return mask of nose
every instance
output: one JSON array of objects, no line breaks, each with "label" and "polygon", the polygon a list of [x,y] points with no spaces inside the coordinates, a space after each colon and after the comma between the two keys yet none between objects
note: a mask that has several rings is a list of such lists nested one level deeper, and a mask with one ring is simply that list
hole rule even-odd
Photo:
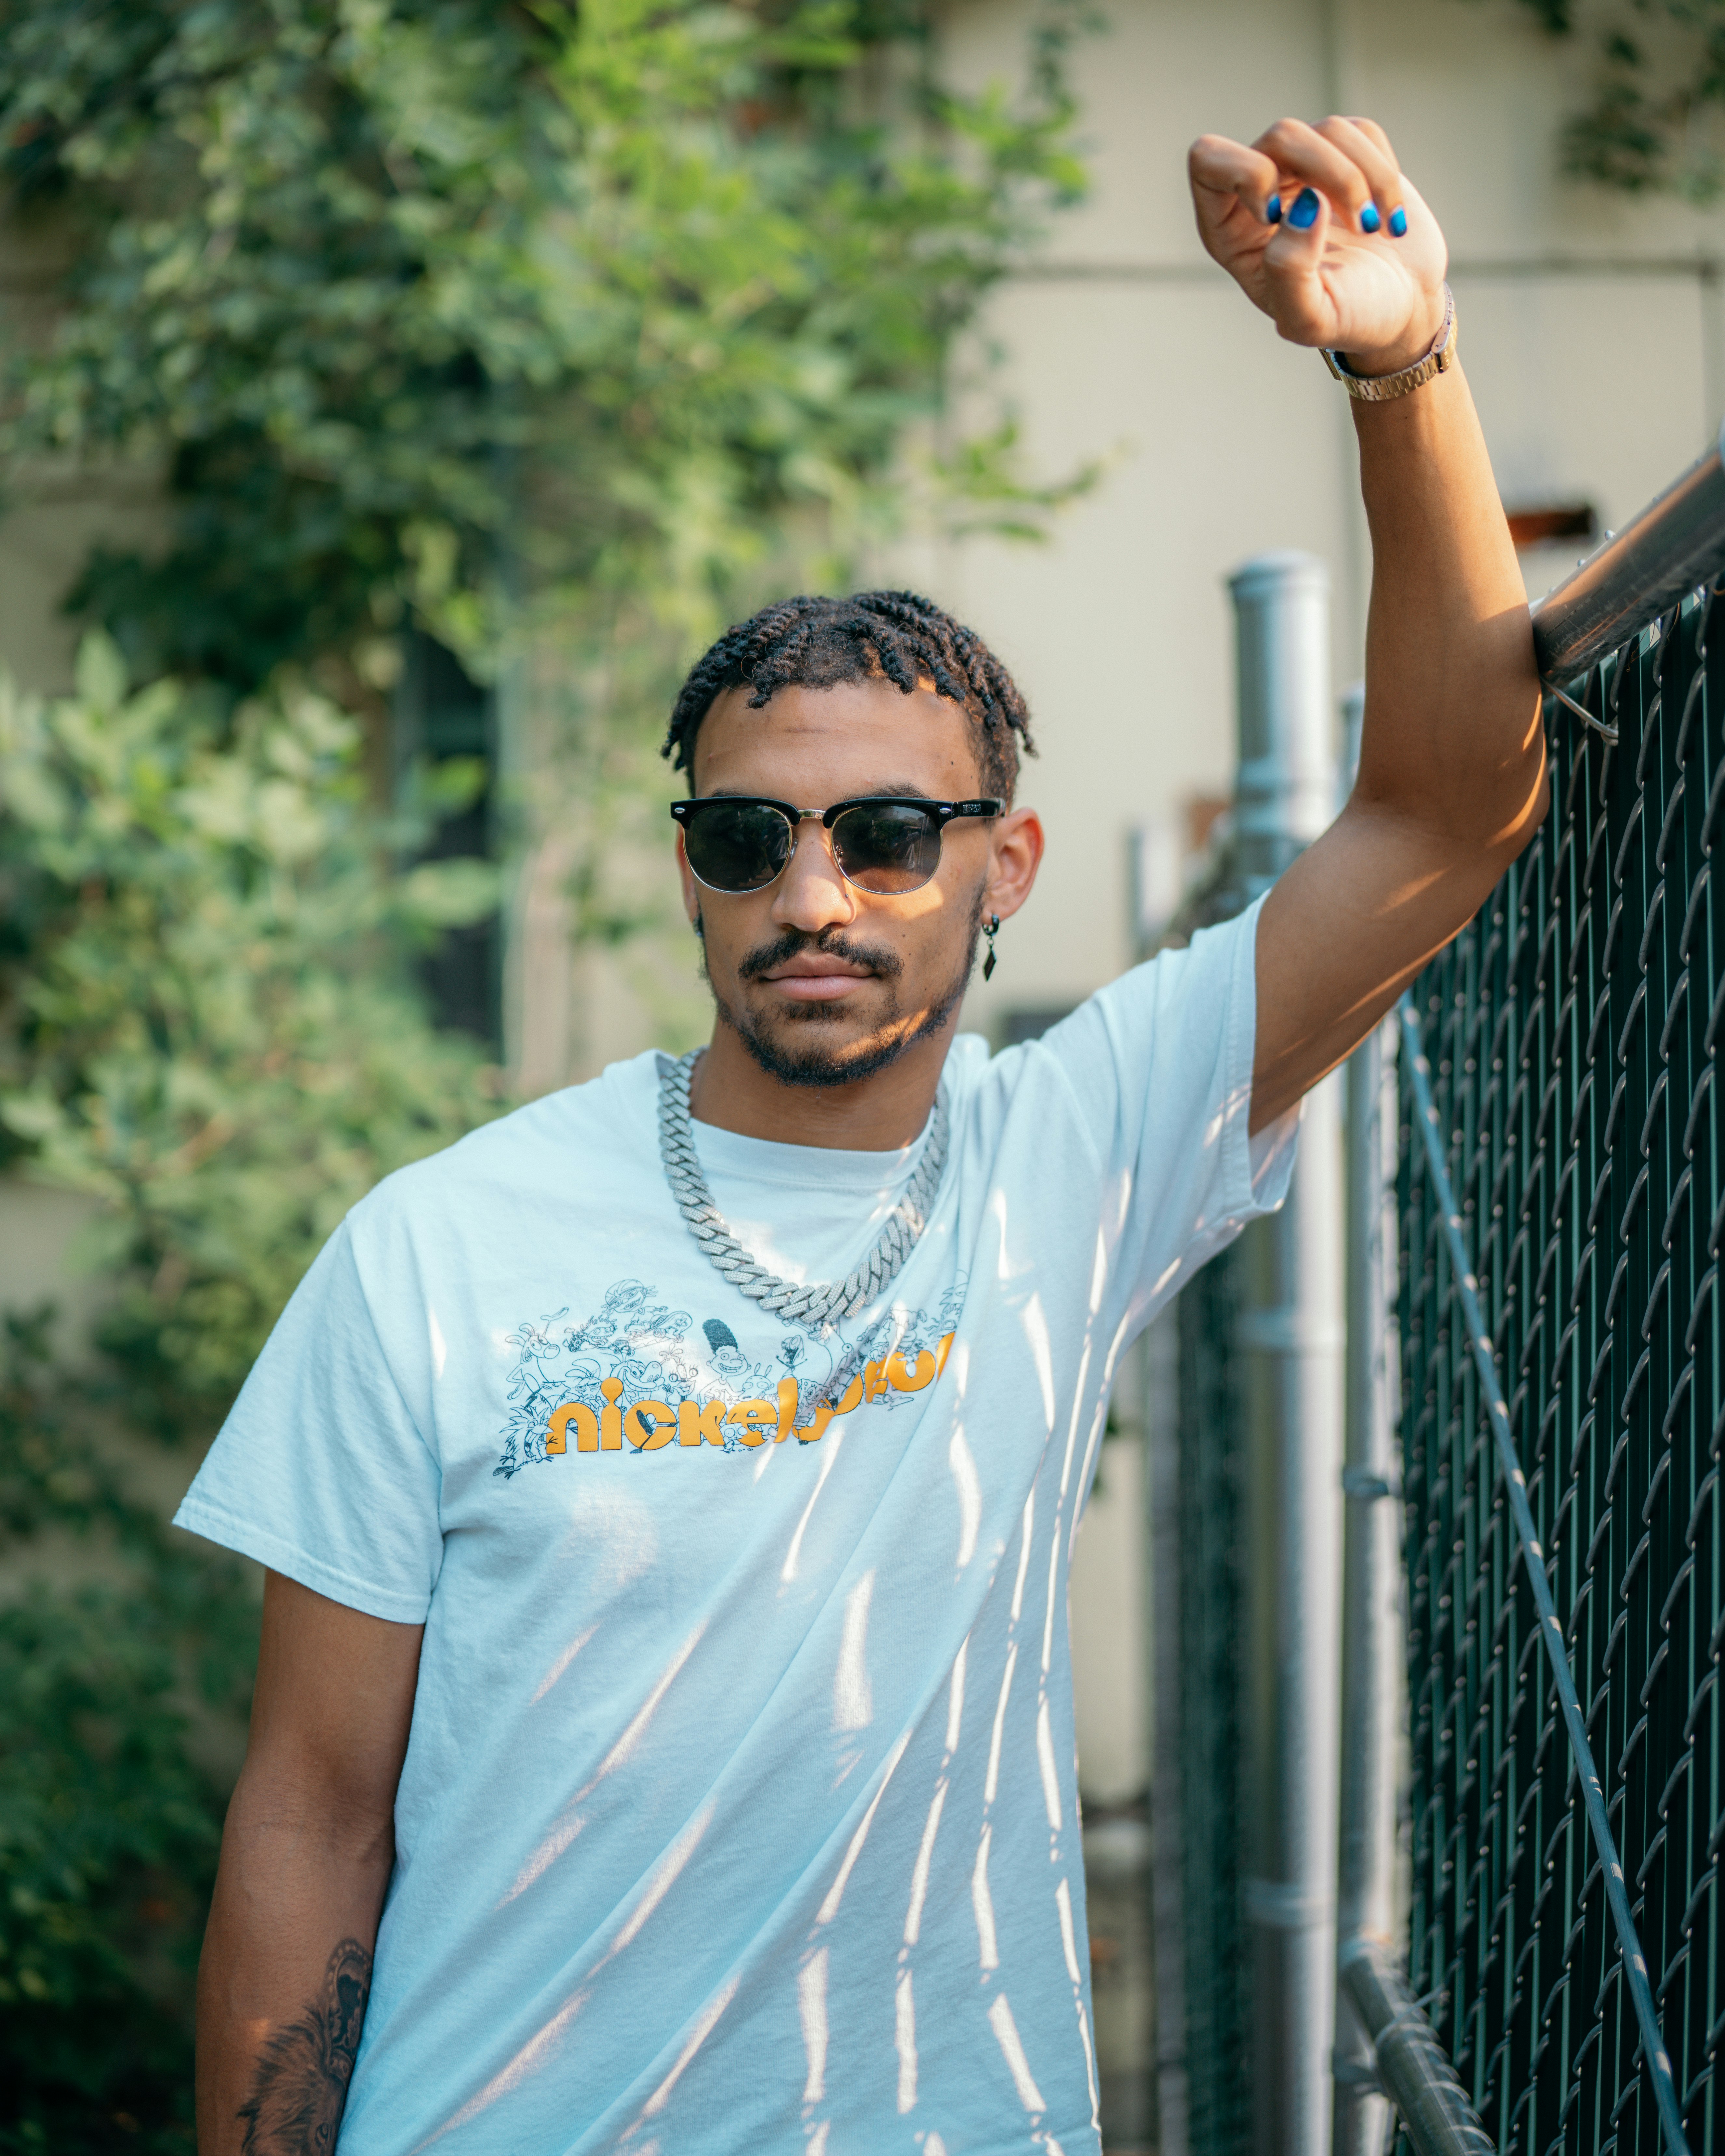
[{"label": "nose", "polygon": [[854,893],[839,870],[832,850],[830,834],[817,819],[804,819],[794,829],[792,855],[778,881],[770,916],[775,924],[813,934],[855,921],[858,909]]}]

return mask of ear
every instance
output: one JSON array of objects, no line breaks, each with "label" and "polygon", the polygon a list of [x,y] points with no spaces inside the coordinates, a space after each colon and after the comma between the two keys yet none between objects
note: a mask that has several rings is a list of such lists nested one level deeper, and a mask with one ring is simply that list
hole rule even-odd
[{"label": "ear", "polygon": [[984,910],[1006,919],[1020,909],[1030,895],[1046,843],[1040,819],[1032,808],[1017,808],[996,819],[991,829],[990,862],[984,900]]}]

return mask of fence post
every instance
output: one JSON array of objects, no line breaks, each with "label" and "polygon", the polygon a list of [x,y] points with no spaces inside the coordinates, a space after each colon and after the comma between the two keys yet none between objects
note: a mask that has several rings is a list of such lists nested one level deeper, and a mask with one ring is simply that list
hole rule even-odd
[{"label": "fence post", "polygon": [[[1398,1157],[1397,1022],[1392,1014],[1354,1052],[1345,1070],[1347,1322],[1337,1902],[1338,1959],[1332,2156],[1380,2156],[1389,2132],[1389,2107],[1378,2091],[1372,2041],[1341,1974],[1356,1940],[1369,1939],[1379,1953],[1389,1953],[1397,1926],[1395,1882],[1399,1748],[1404,1715],[1400,1479],[1394,1442],[1399,1381],[1394,1310],[1398,1255],[1394,1189]],[[1343,796],[1357,773],[1364,689],[1357,684],[1343,697]]]},{"label": "fence post", "polygon": [[[1246,1414],[1247,1789],[1245,1912],[1254,1940],[1252,2027],[1255,2147],[1264,2156],[1323,2156],[1330,2140],[1334,1993],[1342,1367],[1343,1235],[1339,1086],[1334,1075],[1307,1096],[1298,1166],[1286,1206],[1241,1239],[1243,1306],[1240,1332]],[[1230,581],[1236,612],[1240,766],[1233,822],[1236,865],[1248,896],[1265,888],[1332,820],[1336,794],[1328,660],[1328,575],[1322,563],[1304,554],[1276,553],[1250,560]]]},{"label": "fence post", "polygon": [[[1354,1940],[1367,1937],[1388,1950],[1395,1933],[1396,1779],[1403,1695],[1399,1472],[1394,1456],[1394,1336],[1389,1317],[1395,1264],[1394,1181],[1398,1128],[1394,1019],[1386,1019],[1351,1058],[1347,1070],[1348,1324],[1344,1531],[1337,1903],[1338,1952],[1344,1961]],[[1377,2156],[1386,2144],[1388,2108],[1375,2091],[1372,2045],[1338,1974],[1333,2156]]]}]

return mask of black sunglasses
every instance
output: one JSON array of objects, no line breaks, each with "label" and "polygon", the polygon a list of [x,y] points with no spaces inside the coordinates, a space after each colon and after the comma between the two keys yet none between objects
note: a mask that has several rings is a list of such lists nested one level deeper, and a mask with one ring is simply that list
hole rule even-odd
[{"label": "black sunglasses", "polygon": [[931,881],[938,866],[943,828],[953,819],[989,819],[1003,814],[1006,803],[993,798],[952,803],[899,796],[865,797],[842,801],[821,812],[762,797],[721,796],[674,802],[670,812],[683,829],[688,865],[699,882],[716,892],[736,894],[763,889],[782,873],[791,856],[798,823],[816,819],[828,829],[834,862],[847,881],[875,895],[901,895],[916,891]]}]

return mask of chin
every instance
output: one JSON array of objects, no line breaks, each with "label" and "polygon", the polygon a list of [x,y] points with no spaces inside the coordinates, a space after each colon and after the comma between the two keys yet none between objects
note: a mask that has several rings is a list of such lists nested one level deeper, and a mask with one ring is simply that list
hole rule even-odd
[{"label": "chin", "polygon": [[868,1078],[896,1061],[920,1034],[919,1029],[858,1030],[855,1020],[829,1005],[812,1007],[778,1016],[773,1024],[762,1024],[751,1016],[732,1025],[754,1061],[769,1075],[786,1084],[814,1087],[845,1086]]}]

